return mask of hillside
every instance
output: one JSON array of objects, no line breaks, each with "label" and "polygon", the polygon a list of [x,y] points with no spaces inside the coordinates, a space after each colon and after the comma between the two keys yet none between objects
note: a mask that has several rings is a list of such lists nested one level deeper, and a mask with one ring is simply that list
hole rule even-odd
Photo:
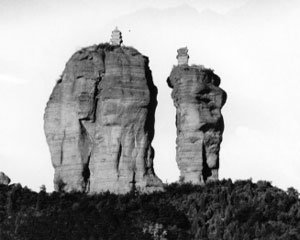
[{"label": "hillside", "polygon": [[233,182],[229,180],[218,181],[204,186],[185,184],[172,184],[165,186],[165,192],[158,192],[147,195],[134,192],[124,195],[116,195],[108,192],[96,195],[88,195],[81,193],[68,193],[60,192],[47,193],[43,187],[39,193],[34,192],[27,188],[17,184],[6,186],[0,184],[0,240],[13,239],[37,239],[42,240],[54,239],[58,240],[69,239],[79,240],[108,239],[199,239],[214,240],[278,239],[286,240],[291,239],[300,239],[300,204],[298,192],[291,187],[287,192],[272,186],[269,182],[261,181],[253,184],[250,180]]}]

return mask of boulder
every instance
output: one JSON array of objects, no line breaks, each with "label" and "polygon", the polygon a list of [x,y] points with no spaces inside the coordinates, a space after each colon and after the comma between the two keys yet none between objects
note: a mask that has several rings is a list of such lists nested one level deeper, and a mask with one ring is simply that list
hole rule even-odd
[{"label": "boulder", "polygon": [[12,181],[10,179],[5,173],[1,172],[0,173],[0,184],[9,185],[9,183]]}]

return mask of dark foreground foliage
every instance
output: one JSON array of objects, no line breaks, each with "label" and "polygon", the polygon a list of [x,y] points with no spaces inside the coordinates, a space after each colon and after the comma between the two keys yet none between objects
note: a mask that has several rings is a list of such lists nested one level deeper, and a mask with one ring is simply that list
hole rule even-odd
[{"label": "dark foreground foliage", "polygon": [[125,195],[118,195],[107,193],[90,196],[79,193],[47,193],[43,190],[38,193],[32,191],[27,188],[22,188],[20,184],[7,186],[0,185],[0,239],[36,240],[100,240],[113,239],[118,240],[133,239],[165,239],[238,240],[296,240],[300,239],[300,204],[298,192],[291,187],[287,192],[271,186],[270,183],[262,181],[255,184],[250,181],[238,181],[234,183],[230,180],[224,180],[219,182],[210,183],[205,186],[196,186],[188,184],[173,184],[166,186],[166,191],[147,195],[145,194],[132,193]]}]

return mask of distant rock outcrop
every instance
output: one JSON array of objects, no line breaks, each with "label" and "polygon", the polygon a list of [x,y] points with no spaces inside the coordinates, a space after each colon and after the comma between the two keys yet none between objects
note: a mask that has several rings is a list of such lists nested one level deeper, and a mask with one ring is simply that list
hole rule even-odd
[{"label": "distant rock outcrop", "polygon": [[1,172],[0,173],[0,184],[9,185],[9,183],[12,181],[10,179],[5,173]]},{"label": "distant rock outcrop", "polygon": [[[222,140],[222,135],[224,128],[223,118],[221,114],[221,109],[226,100],[226,93],[219,87],[220,79],[212,70],[206,69],[202,66],[190,66],[185,62],[180,61],[178,66],[174,67],[167,81],[168,85],[173,89],[172,96],[176,110],[177,141],[176,156],[177,163],[179,167],[182,180],[186,182],[203,183],[209,180],[218,180],[219,156],[220,145]],[[178,54],[184,52],[187,56],[187,49],[185,48],[178,51]]]},{"label": "distant rock outcrop", "polygon": [[145,192],[162,189],[162,181],[155,175],[153,167],[154,150],[151,145],[154,134],[154,116],[157,103],[157,89],[153,83],[151,71],[148,65],[148,59],[133,48],[117,45],[101,44],[83,49],[75,53],[67,63],[65,68],[52,93],[46,107],[44,118],[44,128],[51,155],[53,165],[55,169],[55,175],[54,179],[55,189],[72,190],[91,192],[99,192],[108,190],[117,193],[125,193],[135,188]]}]

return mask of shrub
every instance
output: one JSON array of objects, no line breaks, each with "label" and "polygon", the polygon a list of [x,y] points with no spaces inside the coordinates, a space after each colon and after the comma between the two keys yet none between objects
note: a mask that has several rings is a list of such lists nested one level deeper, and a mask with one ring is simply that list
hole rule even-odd
[{"label": "shrub", "polygon": [[43,187],[39,194],[19,185],[0,186],[0,239],[34,239],[70,239],[74,240],[91,239],[194,239],[218,240],[222,239],[226,240],[239,239],[300,239],[300,207],[299,194],[294,188],[289,188],[286,192],[272,186],[269,182],[261,181],[256,184],[250,180],[233,182],[229,180],[224,180],[217,182],[213,182],[204,186],[174,183],[165,186],[165,192],[156,192],[151,194],[131,193],[123,195],[116,195],[108,192],[96,195],[88,195],[76,192],[70,193],[59,192],[47,193]]}]

